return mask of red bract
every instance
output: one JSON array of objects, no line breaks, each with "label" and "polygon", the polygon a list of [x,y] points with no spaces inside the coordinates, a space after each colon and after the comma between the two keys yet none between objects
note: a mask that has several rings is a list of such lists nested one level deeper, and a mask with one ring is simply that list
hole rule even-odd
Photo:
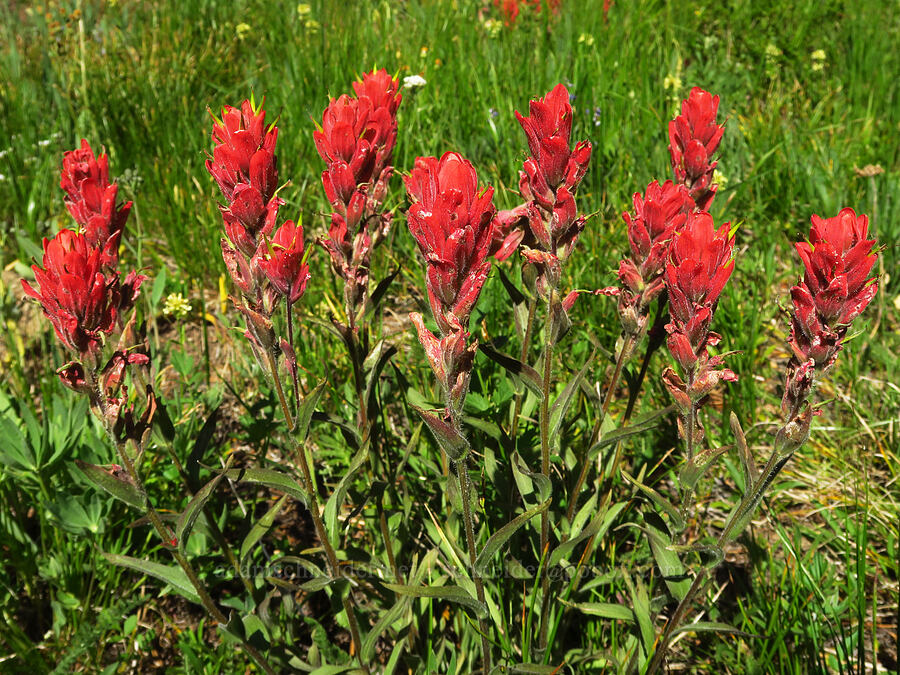
[{"label": "red bract", "polygon": [[105,154],[95,155],[86,139],[82,139],[81,148],[64,153],[60,186],[66,193],[65,203],[71,215],[83,230],[89,246],[101,248],[104,267],[112,269],[116,268],[119,242],[132,205],[130,201],[122,205],[117,205],[118,185],[109,183],[108,158]]},{"label": "red bract", "polygon": [[492,241],[492,222],[495,212],[492,200],[493,188],[489,187],[479,193],[476,172],[472,164],[455,152],[448,152],[439,160],[433,157],[418,158],[410,176],[405,178],[406,188],[413,203],[407,214],[408,225],[428,265],[427,284],[431,306],[437,322],[443,333],[449,332],[455,318],[465,329],[470,314],[490,270],[489,254]]},{"label": "red bract", "polygon": [[689,216],[684,228],[675,238],[664,274],[671,307],[671,321],[667,326],[669,350],[687,375],[692,389],[688,394],[697,400],[714,386],[718,379],[736,379],[731,370],[716,371],[713,367],[719,365],[721,358],[709,358],[708,347],[716,345],[720,340],[720,336],[708,330],[720,295],[734,268],[733,254],[734,238],[729,232],[730,227],[727,223],[716,229],[711,216],[704,212],[693,212]]},{"label": "red bract", "polygon": [[64,228],[52,239],[44,239],[42,267],[32,265],[39,290],[35,290],[27,281],[22,281],[25,293],[40,302],[44,313],[52,324],[58,337],[65,346],[82,356],[97,356],[106,337],[114,330],[121,297],[119,279],[116,273],[103,270],[101,251],[91,246],[85,235]]},{"label": "red bract", "polygon": [[374,173],[377,178],[391,163],[393,150],[396,143],[397,129],[396,115],[403,96],[399,91],[400,87],[399,79],[391,76],[386,69],[364,73],[361,80],[352,84],[359,101],[368,101],[370,111],[367,125],[367,133],[371,133],[371,142],[376,151],[375,169]]},{"label": "red bract", "polygon": [[345,203],[349,201],[349,196],[357,185],[370,182],[375,166],[375,151],[373,141],[377,131],[368,129],[369,117],[372,110],[372,103],[367,99],[359,100],[345,94],[330,102],[323,115],[322,128],[313,133],[315,145],[321,157],[329,166],[329,172],[333,173],[339,170],[340,174],[334,177],[336,195]]},{"label": "red bract", "polygon": [[220,206],[229,236],[234,244],[246,255],[251,256],[255,252],[257,236],[277,208],[275,195],[278,178],[275,151],[277,128],[273,125],[265,127],[265,110],[256,107],[246,99],[239,110],[227,105],[222,112],[222,119],[213,125],[212,139],[215,143],[212,157],[206,160],[206,167],[219,186],[228,205]]},{"label": "red bract", "polygon": [[793,306],[791,345],[799,360],[813,359],[818,367],[828,367],[833,363],[849,323],[864,310],[877,291],[877,281],[869,276],[878,255],[872,251],[875,241],[866,239],[869,218],[861,214],[857,216],[851,208],[843,208],[837,216],[827,219],[813,215],[809,243],[801,242],[795,246],[806,268],[803,281],[791,289]]},{"label": "red bract", "polygon": [[711,184],[713,173],[717,163],[712,158],[721,140],[724,128],[716,122],[719,100],[719,96],[714,96],[698,87],[693,87],[687,100],[682,102],[681,114],[669,123],[669,150],[676,180],[689,188],[691,196],[700,210],[708,210],[716,191],[717,186]]},{"label": "red bract", "polygon": [[254,262],[263,272],[276,291],[285,298],[288,303],[293,304],[303,295],[310,275],[308,265],[304,263],[304,244],[302,227],[289,220],[284,223],[275,233],[271,241],[264,236],[254,257]]},{"label": "red bract", "polygon": [[567,88],[563,84],[559,84],[544,97],[529,102],[530,116],[526,117],[516,111],[516,117],[526,134],[532,157],[524,165],[534,196],[548,208],[552,208],[554,194],[562,184],[571,192],[578,184],[586,171],[591,155],[591,144],[586,141],[579,142],[574,149],[569,148],[572,123],[572,110]]}]

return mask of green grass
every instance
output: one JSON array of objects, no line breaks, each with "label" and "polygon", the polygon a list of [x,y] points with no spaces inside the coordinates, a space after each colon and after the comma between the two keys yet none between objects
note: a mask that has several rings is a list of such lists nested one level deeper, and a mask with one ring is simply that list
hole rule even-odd
[{"label": "green grass", "polygon": [[[721,95],[720,113],[728,120],[718,167],[727,180],[713,206],[715,221],[738,224],[737,269],[714,322],[740,381],[726,389],[721,410],[707,413],[709,441],[731,442],[726,416],[734,409],[759,454],[767,448],[780,401],[780,371],[786,360],[784,303],[800,266],[791,246],[808,232],[810,214],[833,215],[844,205],[869,214],[881,244],[881,288],[819,397],[834,398],[814,424],[813,440],[795,456],[757,520],[747,563],[735,572],[747,578],[717,617],[763,639],[686,636],[674,656],[732,672],[869,672],[875,640],[897,634],[898,564],[898,328],[900,205],[900,5],[879,0],[709,3],[617,2],[605,22],[599,0],[564,0],[559,16],[525,14],[516,25],[491,32],[481,19],[499,16],[491,4],[460,0],[358,3],[312,2],[307,17],[291,2],[188,0],[181,2],[53,2],[5,4],[0,9],[0,265],[19,274],[38,252],[37,242],[69,223],[57,182],[61,154],[84,138],[106,149],[125,196],[135,200],[125,258],[154,277],[168,269],[155,299],[148,285],[143,301],[157,366],[170,362],[190,380],[167,391],[176,420],[175,454],[187,456],[207,411],[228,400],[230,427],[218,431],[207,452],[210,466],[229,448],[265,457],[278,416],[273,395],[227,327],[240,321],[218,310],[221,223],[215,187],[204,167],[213,112],[255,93],[279,127],[278,152],[286,218],[301,212],[309,241],[326,228],[320,162],[311,137],[329,97],[348,91],[353,78],[374,66],[427,79],[424,89],[404,92],[395,166],[405,173],[417,157],[456,149],[473,161],[482,181],[494,184],[500,207],[514,206],[526,140],[512,112],[563,81],[575,96],[575,139],[590,138],[595,152],[577,203],[591,219],[567,271],[569,286],[592,289],[610,285],[626,239],[621,213],[650,180],[669,177],[666,124],[693,84]],[[0,513],[37,509],[29,530],[0,517],[0,544],[8,561],[2,571],[0,648],[18,667],[40,672],[70,653],[89,672],[124,663],[139,647],[104,615],[136,577],[105,564],[99,550],[163,558],[144,531],[127,529],[128,513],[94,494],[67,466],[73,457],[104,464],[113,460],[90,421],[81,427],[53,469],[0,467]],[[59,426],[72,415],[51,371],[66,358],[20,302],[14,273],[0,285],[0,394],[4,419],[26,434],[27,409]],[[307,382],[331,374],[328,413],[352,420],[354,395],[336,341],[313,324],[340,296],[323,251],[316,251],[301,333]],[[559,372],[576,373],[598,344],[611,351],[619,330],[612,300],[584,296],[578,303]],[[400,319],[424,296],[423,274],[399,212],[391,237],[375,256],[374,280],[398,265],[403,270],[390,298]],[[439,398],[408,327],[389,317],[381,330],[405,346],[381,392],[382,399]],[[420,505],[434,505],[434,484],[415,481],[403,488],[406,512],[397,518],[402,558],[412,560],[416,541],[438,537]],[[162,318],[159,298],[178,290],[215,316],[212,386],[207,388],[197,322]],[[500,371],[479,355],[469,412],[480,419],[497,419],[513,394]],[[472,324],[517,346],[503,289],[494,273]],[[408,474],[442,480],[436,454],[415,443],[413,416],[407,407],[393,451],[398,462],[410,444]],[[210,671],[236,657],[220,644],[209,652],[189,620],[179,634],[184,672]],[[321,472],[335,484],[352,453],[338,430],[317,432]],[[185,503],[163,450],[148,468],[152,494],[174,511]],[[516,488],[502,471],[482,514],[490,524],[508,521]],[[655,466],[675,440],[669,429],[633,448],[635,465]],[[582,647],[609,646],[623,628],[584,619]],[[656,354],[640,405],[647,411],[667,401],[654,376],[667,357]],[[591,427],[597,406],[585,396],[566,457],[581,453],[578,434]],[[629,564],[642,553],[611,545],[600,553],[610,567]],[[614,578],[582,602],[625,591],[622,580]],[[434,631],[418,639],[450,650],[437,616]],[[43,611],[33,626],[16,625],[27,605]],[[123,647],[107,654],[81,648],[100,639]],[[62,532],[66,522],[86,518],[101,528]],[[603,358],[592,366],[587,380],[605,385]],[[389,206],[405,205],[398,177],[394,179]],[[870,178],[854,171],[871,163],[884,171]],[[496,442],[488,449],[502,465],[508,457]],[[737,470],[717,474],[717,480],[738,481]],[[452,497],[453,481],[435,485]],[[661,472],[676,469],[670,456]]]}]

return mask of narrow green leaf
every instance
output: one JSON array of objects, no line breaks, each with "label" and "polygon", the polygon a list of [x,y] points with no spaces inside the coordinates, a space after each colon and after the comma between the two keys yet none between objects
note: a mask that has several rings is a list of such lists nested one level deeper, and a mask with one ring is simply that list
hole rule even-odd
[{"label": "narrow green leaf", "polygon": [[620,428],[603,435],[600,440],[590,448],[589,454],[593,454],[606,446],[611,445],[631,436],[643,433],[657,425],[660,418],[674,411],[676,406],[672,405],[660,410],[635,418],[629,426]]},{"label": "narrow green leaf", "polygon": [[366,389],[365,398],[368,414],[370,419],[374,416],[376,388],[378,381],[383,370],[392,356],[398,351],[395,345],[387,345],[382,339],[372,350],[366,359],[364,366],[367,373],[366,378]]},{"label": "narrow green leaf", "polygon": [[743,472],[745,495],[749,491],[758,478],[759,474],[758,470],[751,452],[748,447],[744,433],[736,414],[732,411],[730,417],[730,425],[735,438],[735,445],[736,445]]},{"label": "narrow green leaf", "polygon": [[479,575],[485,572],[493,557],[506,542],[511,538],[514,533],[535,516],[547,510],[552,500],[548,499],[542,503],[526,511],[513,519],[494,533],[487,541],[476,559],[474,566]]},{"label": "narrow green leaf", "polygon": [[239,557],[239,561],[243,564],[246,560],[255,546],[269,530],[273,526],[275,519],[280,512],[286,502],[288,495],[283,495],[251,528],[244,540],[241,546]]},{"label": "narrow green leaf", "polygon": [[676,531],[683,531],[685,525],[684,520],[678,509],[668,500],[655,490],[645,485],[635,478],[631,476],[626,472],[622,470],[622,475],[625,480],[637,488],[669,516]]},{"label": "narrow green leaf", "polygon": [[648,536],[652,552],[661,574],[670,592],[680,602],[685,596],[690,588],[691,582],[686,576],[685,568],[673,546],[670,535],[665,524],[657,513],[647,512],[644,516],[646,527],[642,529]]},{"label": "narrow green leaf", "polygon": [[578,390],[590,364],[593,360],[593,354],[579,371],[567,384],[563,390],[554,402],[550,414],[550,428],[549,432],[551,440],[556,438],[566,414],[574,398],[574,394]]},{"label": "narrow green leaf", "polygon": [[311,419],[321,397],[324,392],[327,381],[322,379],[312,391],[310,391],[300,404],[297,411],[293,432],[297,440],[301,442],[305,441],[307,436]]},{"label": "narrow green leaf", "polygon": [[552,486],[550,480],[542,474],[533,472],[529,469],[527,465],[517,451],[511,456],[511,464],[514,478],[520,493],[523,499],[531,495],[537,488],[538,500],[542,502],[549,498]]},{"label": "narrow green leaf", "polygon": [[75,464],[85,477],[94,485],[119,500],[139,510],[143,510],[144,504],[141,494],[137,487],[127,480],[124,476],[120,478],[107,468],[85,462],[79,459],[75,459]]},{"label": "narrow green leaf", "polygon": [[113,564],[132,569],[140,573],[151,576],[169,585],[178,592],[199,605],[200,599],[185,573],[180,567],[170,566],[122,555],[101,552],[104,557]]},{"label": "narrow green leaf", "polygon": [[225,472],[218,474],[204,485],[194,496],[178,519],[175,532],[179,548],[183,551],[195,523],[197,519],[218,485],[224,479],[233,458],[229,457]]},{"label": "narrow green leaf", "polygon": [[510,374],[519,379],[541,400],[543,399],[542,379],[539,373],[535,369],[513,357],[498,351],[486,344],[479,344],[478,347],[486,356],[507,370]]},{"label": "narrow green leaf", "polygon": [[631,609],[625,605],[620,604],[599,602],[573,603],[561,599],[562,603],[585,614],[593,616],[597,616],[608,619],[625,621],[629,623],[634,623],[635,619],[634,615]]},{"label": "narrow green leaf", "polygon": [[436,598],[459,604],[474,611],[479,618],[484,618],[489,614],[486,606],[471,596],[466,590],[459,586],[411,586],[387,583],[382,583],[385,587],[401,595],[416,597]]},{"label": "narrow green leaf", "polygon": [[[716,448],[706,448],[695,455],[690,461],[685,463],[679,475],[679,481],[682,488],[693,489],[705,473],[714,460],[732,446],[723,446]],[[745,477],[747,476],[747,472],[745,468]]]},{"label": "narrow green leaf", "polygon": [[219,407],[215,407],[210,413],[196,437],[192,448],[187,460],[185,467],[190,482],[194,485],[199,484],[199,480],[200,462],[206,453],[213,436],[218,419]]},{"label": "narrow green leaf", "polygon": [[598,513],[587,526],[580,533],[557,546],[550,554],[548,565],[550,569],[567,557],[580,542],[592,536],[602,538],[620,512],[625,508],[628,502],[619,502],[614,504],[604,512]]},{"label": "narrow green leaf", "polygon": [[294,478],[284,473],[269,469],[255,468],[244,468],[227,470],[221,474],[231,480],[263,485],[280,491],[308,505],[307,491]]},{"label": "narrow green leaf", "polygon": [[494,269],[498,270],[500,279],[503,286],[514,305],[520,305],[525,303],[527,299],[525,295],[520,291],[510,279],[502,267],[498,266]]},{"label": "narrow green leaf", "polygon": [[363,641],[361,652],[362,657],[365,662],[372,662],[377,641],[381,635],[395,622],[399,619],[408,606],[408,602],[404,599],[395,603],[388,611],[384,612],[376,623],[368,632]]},{"label": "narrow green leaf", "polygon": [[370,294],[365,306],[365,315],[373,314],[377,309],[380,303],[391,284],[401,271],[399,265],[394,271],[389,274],[379,282],[372,293]]},{"label": "narrow green leaf", "polygon": [[631,596],[632,612],[638,626],[642,644],[645,655],[649,655],[653,650],[656,636],[651,615],[650,599],[646,588],[640,578],[635,582],[623,567],[622,576]]},{"label": "narrow green leaf", "polygon": [[766,636],[745,632],[727,624],[720,622],[702,621],[692,623],[680,626],[673,630],[673,636],[682,633],[709,632],[724,634],[729,634],[745,638],[764,639]]},{"label": "narrow green leaf", "polygon": [[353,458],[350,465],[325,505],[324,514],[325,523],[329,538],[334,546],[337,546],[340,537],[338,517],[350,486],[356,474],[365,464],[369,455],[369,441],[366,441]]}]

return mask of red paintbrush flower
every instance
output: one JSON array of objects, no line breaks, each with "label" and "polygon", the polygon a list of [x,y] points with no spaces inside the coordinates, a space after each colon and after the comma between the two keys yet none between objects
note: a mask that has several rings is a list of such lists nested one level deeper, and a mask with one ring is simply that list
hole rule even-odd
[{"label": "red paintbrush flower", "polygon": [[265,110],[254,106],[250,100],[245,100],[239,110],[230,106],[223,108],[221,121],[217,120],[213,127],[212,138],[215,143],[212,157],[206,160],[206,168],[218,184],[227,203],[220,207],[225,222],[227,234],[237,248],[250,257],[256,250],[257,236],[264,228],[281,202],[275,195],[278,179],[275,151],[277,132],[275,125],[265,126]]},{"label": "red paintbrush flower", "polygon": [[95,155],[86,139],[82,139],[81,148],[63,153],[60,187],[66,192],[65,203],[73,218],[83,230],[89,245],[102,250],[102,263],[108,269],[116,269],[119,243],[132,205],[130,201],[121,205],[117,204],[118,185],[109,182],[108,159],[106,154]]},{"label": "red paintbrush flower", "polygon": [[96,357],[109,334],[115,329],[121,296],[118,273],[104,270],[101,250],[91,246],[85,235],[64,228],[52,239],[44,239],[42,267],[32,265],[38,287],[36,291],[26,280],[22,281],[24,293],[40,302],[43,311],[53,326],[60,341],[83,358],[87,356]]},{"label": "red paintbrush flower", "polygon": [[718,186],[710,183],[717,163],[712,158],[718,147],[725,128],[716,122],[719,100],[719,96],[714,96],[698,87],[694,87],[687,99],[682,102],[681,114],[669,123],[669,150],[676,180],[689,188],[691,196],[700,210],[708,210]]},{"label": "red paintbrush flower", "polygon": [[710,392],[719,380],[733,381],[737,379],[731,370],[717,368],[722,362],[722,357],[711,357],[707,349],[719,343],[721,336],[710,331],[709,327],[720,295],[734,268],[733,252],[734,242],[728,222],[716,229],[709,213],[693,211],[688,217],[683,230],[675,235],[664,277],[670,300],[671,320],[665,327],[668,334],[667,343],[670,351],[687,376],[686,386],[670,369],[664,373],[664,381],[679,401],[689,400],[679,396],[679,391],[695,402]]},{"label": "red paintbrush flower", "polygon": [[303,294],[310,275],[308,265],[304,263],[304,244],[302,227],[289,220],[279,227],[270,242],[267,237],[263,237],[253,261],[263,272],[276,291],[290,304],[297,302]]},{"label": "red paintbrush flower", "polygon": [[800,242],[795,245],[805,267],[804,278],[790,290],[793,306],[789,343],[794,354],[788,364],[782,406],[786,421],[775,437],[781,452],[793,452],[805,442],[809,435],[812,415],[809,399],[817,382],[834,364],[851,323],[865,308],[876,294],[878,286],[876,278],[869,275],[877,259],[877,253],[872,251],[876,241],[867,239],[868,219],[864,214],[857,215],[852,208],[843,208],[836,217],[825,219],[813,214],[809,242]]},{"label": "red paintbrush flower", "polygon": [[457,322],[464,328],[489,272],[491,263],[489,257],[492,241],[492,221],[496,212],[492,202],[493,188],[489,187],[479,192],[476,172],[472,164],[455,152],[448,152],[439,160],[433,157],[418,158],[409,177],[405,177],[406,188],[413,203],[407,214],[408,225],[428,265],[427,284],[430,302],[436,320],[442,332],[449,333],[452,324]]}]

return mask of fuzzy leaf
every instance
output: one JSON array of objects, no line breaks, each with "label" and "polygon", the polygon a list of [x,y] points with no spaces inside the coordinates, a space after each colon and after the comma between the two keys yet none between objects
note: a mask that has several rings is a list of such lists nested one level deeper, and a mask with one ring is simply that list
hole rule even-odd
[{"label": "fuzzy leaf", "polygon": [[131,569],[158,579],[169,585],[180,594],[200,605],[200,599],[185,573],[180,567],[170,566],[122,555],[101,552],[104,557],[113,564]]},{"label": "fuzzy leaf", "polygon": [[458,461],[467,455],[469,448],[468,440],[449,423],[433,413],[412,405],[430,429],[437,442],[451,460]]},{"label": "fuzzy leaf", "polygon": [[288,495],[283,495],[251,528],[244,540],[241,546],[239,557],[239,561],[243,564],[250,554],[253,548],[272,527],[277,516],[283,507],[287,499]]},{"label": "fuzzy leaf", "polygon": [[[213,478],[196,493],[178,519],[175,532],[179,548],[184,551],[189,536],[197,519],[218,485],[225,477],[224,471]],[[226,472],[231,465],[232,457],[231,455],[225,468]]]},{"label": "fuzzy leaf", "polygon": [[450,585],[446,586],[412,586],[387,583],[382,583],[385,587],[401,595],[416,597],[436,598],[459,604],[474,611],[479,618],[487,617],[488,611],[486,606],[471,596],[466,590],[459,586]]},{"label": "fuzzy leaf", "polygon": [[522,497],[526,498],[530,495],[537,489],[538,500],[541,502],[545,501],[549,498],[552,486],[549,478],[539,473],[532,472],[519,454],[516,451],[511,458],[511,465],[515,481]]},{"label": "fuzzy leaf", "polygon": [[137,487],[123,478],[119,478],[103,467],[85,462],[79,459],[75,459],[75,464],[87,479],[93,484],[117,499],[139,510],[144,510],[144,503],[140,492]]},{"label": "fuzzy leaf", "polygon": [[365,306],[365,315],[373,314],[377,309],[380,303],[391,284],[401,271],[399,265],[396,269],[378,283],[373,292],[370,294]]},{"label": "fuzzy leaf", "polygon": [[542,379],[539,373],[535,369],[513,357],[498,351],[486,344],[479,344],[478,347],[487,357],[494,361],[508,371],[514,378],[518,379],[536,395],[541,401],[543,398]]},{"label": "fuzzy leaf", "polygon": [[280,491],[308,505],[308,501],[306,489],[292,477],[284,473],[270,469],[254,468],[232,469],[226,471],[221,474],[231,480],[263,485]]},{"label": "fuzzy leaf", "polygon": [[642,528],[648,536],[651,548],[658,567],[670,592],[680,602],[686,596],[692,582],[686,578],[684,566],[673,546],[670,535],[664,523],[657,513],[649,512],[644,514],[644,518],[646,527]]},{"label": "fuzzy leaf", "polygon": [[759,474],[752,455],[748,447],[744,433],[736,415],[733,411],[730,416],[730,425],[735,437],[735,443],[743,471],[745,494],[748,493],[751,487],[758,478]]},{"label": "fuzzy leaf", "polygon": [[534,517],[546,511],[552,501],[548,499],[542,503],[526,511],[513,519],[494,533],[485,544],[474,563],[475,571],[482,575],[486,570],[493,557],[499,550],[512,536],[523,525]]},{"label": "fuzzy leaf", "polygon": [[325,505],[324,514],[325,523],[329,538],[334,546],[337,546],[340,537],[338,516],[352,481],[357,473],[365,464],[369,455],[369,442],[366,441],[353,458],[349,467],[344,474],[339,483]]},{"label": "fuzzy leaf", "polygon": [[617,502],[603,512],[598,513],[584,529],[577,535],[563,542],[552,551],[549,558],[548,569],[553,567],[568,556],[579,543],[589,537],[603,537],[615,519],[628,503],[626,502]]},{"label": "fuzzy leaf", "polygon": [[293,431],[297,440],[301,442],[305,441],[307,436],[311,419],[321,397],[324,392],[327,381],[323,379],[317,385],[301,402],[298,408]]},{"label": "fuzzy leaf", "polygon": [[574,398],[574,394],[578,390],[588,368],[594,357],[592,355],[578,373],[568,382],[566,386],[554,402],[550,414],[550,428],[549,433],[551,441],[556,439],[560,428],[567,412]]},{"label": "fuzzy leaf", "polygon": [[571,603],[566,601],[562,601],[565,605],[591,616],[597,616],[608,619],[625,621],[630,623],[634,623],[635,619],[634,615],[630,608],[622,604],[598,602],[576,603]]},{"label": "fuzzy leaf", "polygon": [[622,475],[625,480],[637,488],[655,504],[668,515],[675,530],[679,532],[684,530],[684,520],[678,509],[668,500],[655,490],[645,485],[635,478],[631,476],[626,472],[622,470]]},{"label": "fuzzy leaf", "polygon": [[[688,462],[686,462],[680,473],[679,478],[682,488],[693,489],[705,473],[714,460],[732,446],[723,446],[718,448],[707,448],[699,452]],[[748,475],[745,468],[745,476]]]}]

